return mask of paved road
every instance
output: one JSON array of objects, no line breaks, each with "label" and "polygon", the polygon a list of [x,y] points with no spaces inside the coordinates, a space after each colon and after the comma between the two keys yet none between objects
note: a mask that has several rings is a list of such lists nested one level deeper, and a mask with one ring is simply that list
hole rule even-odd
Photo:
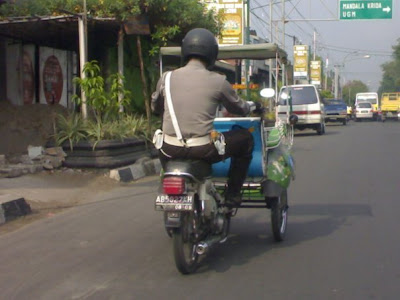
[{"label": "paved road", "polygon": [[20,230],[0,236],[0,288],[3,299],[242,299],[397,299],[400,291],[400,217],[400,184],[398,152],[400,148],[400,123],[351,123],[347,126],[328,126],[326,136],[317,136],[312,131],[296,133],[294,152],[296,163],[297,177],[289,190],[290,210],[287,240],[281,243],[273,242],[267,210],[240,210],[232,225],[231,236],[227,242],[214,249],[197,274],[182,277],[175,269],[171,249],[171,241],[164,232],[160,213],[153,211],[153,201],[157,187],[157,177],[152,177],[140,182],[104,192],[95,203],[83,204],[65,212],[36,222]]}]

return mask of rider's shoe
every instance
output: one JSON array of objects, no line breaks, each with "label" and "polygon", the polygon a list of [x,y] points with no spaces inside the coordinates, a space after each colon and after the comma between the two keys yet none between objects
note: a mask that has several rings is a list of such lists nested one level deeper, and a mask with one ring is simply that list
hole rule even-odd
[{"label": "rider's shoe", "polygon": [[225,197],[225,205],[229,208],[235,208],[240,207],[242,200],[241,194],[240,193],[237,193],[233,194],[227,194]]}]

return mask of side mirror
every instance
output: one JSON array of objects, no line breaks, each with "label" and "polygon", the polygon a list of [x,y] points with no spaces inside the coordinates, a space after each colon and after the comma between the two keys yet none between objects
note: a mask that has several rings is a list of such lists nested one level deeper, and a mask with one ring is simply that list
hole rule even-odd
[{"label": "side mirror", "polygon": [[260,96],[266,98],[271,98],[275,96],[275,90],[271,88],[265,88],[260,91]]},{"label": "side mirror", "polygon": [[289,96],[286,92],[282,92],[280,96],[281,99],[286,100],[290,97]]}]

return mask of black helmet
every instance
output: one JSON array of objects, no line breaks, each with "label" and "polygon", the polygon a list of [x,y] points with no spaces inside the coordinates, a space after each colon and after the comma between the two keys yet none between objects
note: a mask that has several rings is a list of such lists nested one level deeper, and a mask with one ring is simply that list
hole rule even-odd
[{"label": "black helmet", "polygon": [[209,30],[201,28],[197,28],[189,31],[183,39],[182,44],[181,50],[184,62],[187,62],[189,58],[193,56],[203,58],[206,62],[208,67],[212,67],[214,64],[218,54],[218,45],[215,37]]}]

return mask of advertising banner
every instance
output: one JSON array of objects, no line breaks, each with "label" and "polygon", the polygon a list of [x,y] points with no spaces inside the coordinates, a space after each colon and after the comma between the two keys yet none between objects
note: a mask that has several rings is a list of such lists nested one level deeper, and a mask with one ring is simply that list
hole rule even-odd
[{"label": "advertising banner", "polygon": [[203,1],[209,9],[213,9],[222,14],[224,20],[223,23],[223,29],[218,41],[219,45],[243,45],[244,41],[244,4],[243,0],[203,0]]},{"label": "advertising banner", "polygon": [[310,70],[311,84],[317,85],[321,85],[321,62],[319,61],[311,61],[310,66]]},{"label": "advertising banner", "polygon": [[294,73],[294,79],[308,79],[308,66],[309,62],[308,57],[309,57],[308,50],[308,45],[295,45],[294,48],[294,69],[293,67]]}]

